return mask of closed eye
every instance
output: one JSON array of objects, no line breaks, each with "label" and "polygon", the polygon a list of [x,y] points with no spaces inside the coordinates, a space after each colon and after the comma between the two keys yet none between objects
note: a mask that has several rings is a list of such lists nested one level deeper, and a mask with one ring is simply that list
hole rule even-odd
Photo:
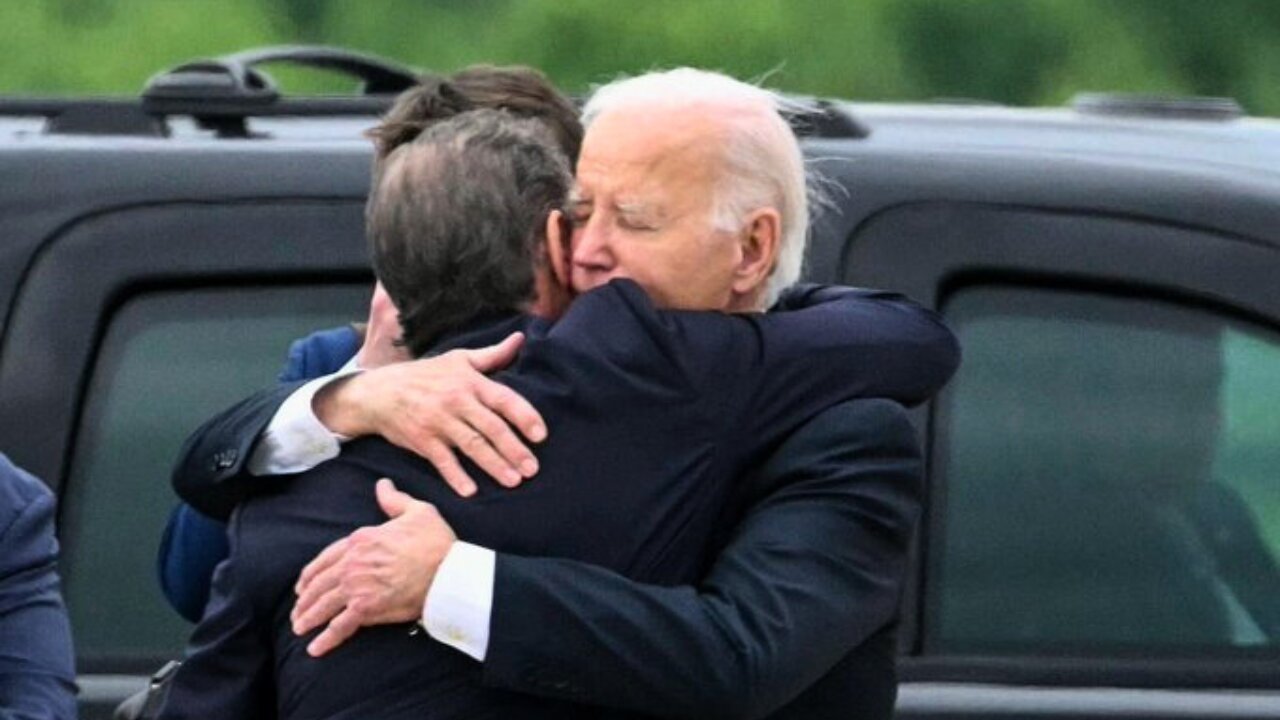
[{"label": "closed eye", "polygon": [[657,226],[653,223],[643,219],[635,218],[624,216],[619,216],[618,222],[619,226],[625,229],[635,231],[649,232],[657,230]]},{"label": "closed eye", "polygon": [[566,214],[570,221],[575,225],[583,225],[590,219],[592,212],[592,204],[587,201],[577,201],[571,203],[568,208]]}]

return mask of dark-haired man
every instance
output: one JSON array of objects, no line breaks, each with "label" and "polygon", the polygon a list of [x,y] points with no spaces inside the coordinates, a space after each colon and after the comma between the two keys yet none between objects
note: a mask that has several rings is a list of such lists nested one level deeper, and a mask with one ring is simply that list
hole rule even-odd
[{"label": "dark-haired man", "polygon": [[[540,122],[571,165],[577,159],[583,132],[576,107],[538,71],[528,67],[475,65],[448,76],[423,75],[420,84],[402,93],[379,124],[367,133],[373,143],[375,173],[388,154],[440,121],[477,109],[496,109]],[[372,369],[408,360],[408,356],[395,341],[400,333],[394,308],[380,283],[375,286],[367,323],[317,332],[292,344],[279,382],[298,383],[333,374],[345,367]],[[174,509],[161,540],[157,561],[161,588],[173,607],[187,620],[198,622],[207,603],[213,569],[228,553],[225,524],[183,502]],[[472,381],[483,384],[489,404],[474,403],[467,411],[475,423],[491,430],[473,455],[483,470],[496,476],[506,472],[522,478],[515,468],[534,459],[503,419],[525,426],[541,420],[532,406],[502,386],[477,375]],[[475,484],[462,474],[447,447],[461,445],[472,432],[461,423],[453,423],[434,436],[420,426],[418,432],[393,436],[400,444],[442,462],[446,480],[460,490]],[[280,446],[275,437],[297,434],[286,418],[269,430],[248,468],[258,475],[298,472],[317,463],[320,458],[299,458],[282,451],[270,456],[262,450]],[[498,368],[510,361],[511,341],[497,349],[467,354],[480,370]],[[406,398],[413,398],[414,383],[431,378],[417,367],[396,378]],[[418,419],[407,402],[398,409],[406,423]],[[299,403],[310,402],[309,389],[298,394]],[[307,426],[307,416],[297,422]],[[320,389],[323,380],[310,387]]]}]

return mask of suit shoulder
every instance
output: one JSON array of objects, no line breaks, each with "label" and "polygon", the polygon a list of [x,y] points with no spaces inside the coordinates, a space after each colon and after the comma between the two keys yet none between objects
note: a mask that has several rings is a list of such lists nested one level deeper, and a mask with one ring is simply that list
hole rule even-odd
[{"label": "suit shoulder", "polygon": [[0,581],[8,582],[15,572],[40,567],[50,569],[58,551],[54,532],[54,498],[52,492],[40,481],[30,474],[22,470],[0,454],[0,550]]},{"label": "suit shoulder", "polygon": [[841,439],[862,438],[887,443],[907,443],[914,446],[916,442],[916,432],[905,408],[895,401],[878,398],[856,398],[837,404],[819,413],[803,425],[793,434],[792,439],[802,441],[809,438],[816,442],[828,442]]},{"label": "suit shoulder", "polygon": [[0,537],[4,536],[20,516],[34,508],[52,510],[53,500],[51,490],[40,481],[11,462],[4,454],[0,454]]},{"label": "suit shoulder", "polygon": [[[594,332],[590,337],[596,337],[603,331],[627,326],[618,322],[620,314],[635,316],[632,322],[657,319],[659,313],[646,293],[635,282],[628,279],[615,279],[610,282],[586,292],[576,298],[565,314],[553,327],[552,333],[556,334],[581,323],[589,324]],[[602,322],[602,317],[613,322]]]},{"label": "suit shoulder", "polygon": [[860,423],[884,428],[886,432],[898,434],[906,433],[914,436],[914,428],[910,421],[908,413],[904,406],[896,401],[880,398],[862,398],[851,400],[835,406],[836,410],[844,412],[848,418]]}]

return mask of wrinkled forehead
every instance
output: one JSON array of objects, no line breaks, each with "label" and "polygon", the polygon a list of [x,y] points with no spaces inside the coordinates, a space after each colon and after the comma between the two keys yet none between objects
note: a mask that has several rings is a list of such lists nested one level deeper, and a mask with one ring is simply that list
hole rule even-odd
[{"label": "wrinkled forehead", "polygon": [[598,193],[650,195],[675,185],[687,190],[698,185],[712,185],[721,169],[727,140],[724,124],[688,111],[674,110],[622,111],[603,113],[588,129],[577,168],[577,191],[578,195]]}]

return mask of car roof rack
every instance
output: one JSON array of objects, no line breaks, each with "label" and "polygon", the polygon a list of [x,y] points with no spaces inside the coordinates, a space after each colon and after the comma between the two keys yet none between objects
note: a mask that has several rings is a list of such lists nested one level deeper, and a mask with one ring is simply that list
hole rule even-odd
[{"label": "car roof rack", "polygon": [[864,139],[870,135],[872,129],[837,102],[822,98],[810,98],[800,102],[800,107],[783,113],[796,135],[802,138],[842,139]]},{"label": "car roof rack", "polygon": [[[270,115],[317,115],[378,114],[388,107],[391,98],[419,82],[418,74],[412,69],[375,56],[325,46],[278,46],[249,50],[212,59],[186,63],[150,78],[142,93],[142,110],[155,115],[189,115],[204,127],[215,130],[220,137],[248,137],[247,117]],[[266,63],[284,63],[344,73],[362,81],[361,95],[355,97],[283,99],[272,77],[255,66]],[[366,102],[370,96],[377,98],[374,103]]]},{"label": "car roof rack", "polygon": [[[249,118],[375,116],[386,113],[399,93],[419,83],[421,75],[414,69],[380,57],[328,46],[273,46],[185,63],[149,78],[139,99],[121,98],[50,99],[44,98],[0,98],[0,116],[45,117],[45,134],[169,137],[169,117],[190,116],[199,126],[225,138],[253,138],[248,125]],[[783,114],[798,136],[811,138],[860,139],[870,135],[870,128],[837,103],[821,98],[797,98]],[[359,95],[290,97],[282,95],[274,79],[257,66],[269,63],[283,63],[338,72],[362,81]]]},{"label": "car roof rack", "polygon": [[[416,70],[376,56],[326,46],[276,46],[256,49],[183,64],[150,78],[143,89],[141,100],[126,98],[68,99],[8,98],[0,101],[0,116],[41,116],[46,119],[45,134],[125,135],[163,137],[169,136],[168,117],[189,116],[202,127],[213,131],[220,137],[252,137],[246,121],[252,117],[319,117],[380,115],[390,107],[398,93],[420,82]],[[272,77],[256,66],[267,63],[284,63],[339,72],[361,81],[360,94],[349,96],[284,97]]]}]

